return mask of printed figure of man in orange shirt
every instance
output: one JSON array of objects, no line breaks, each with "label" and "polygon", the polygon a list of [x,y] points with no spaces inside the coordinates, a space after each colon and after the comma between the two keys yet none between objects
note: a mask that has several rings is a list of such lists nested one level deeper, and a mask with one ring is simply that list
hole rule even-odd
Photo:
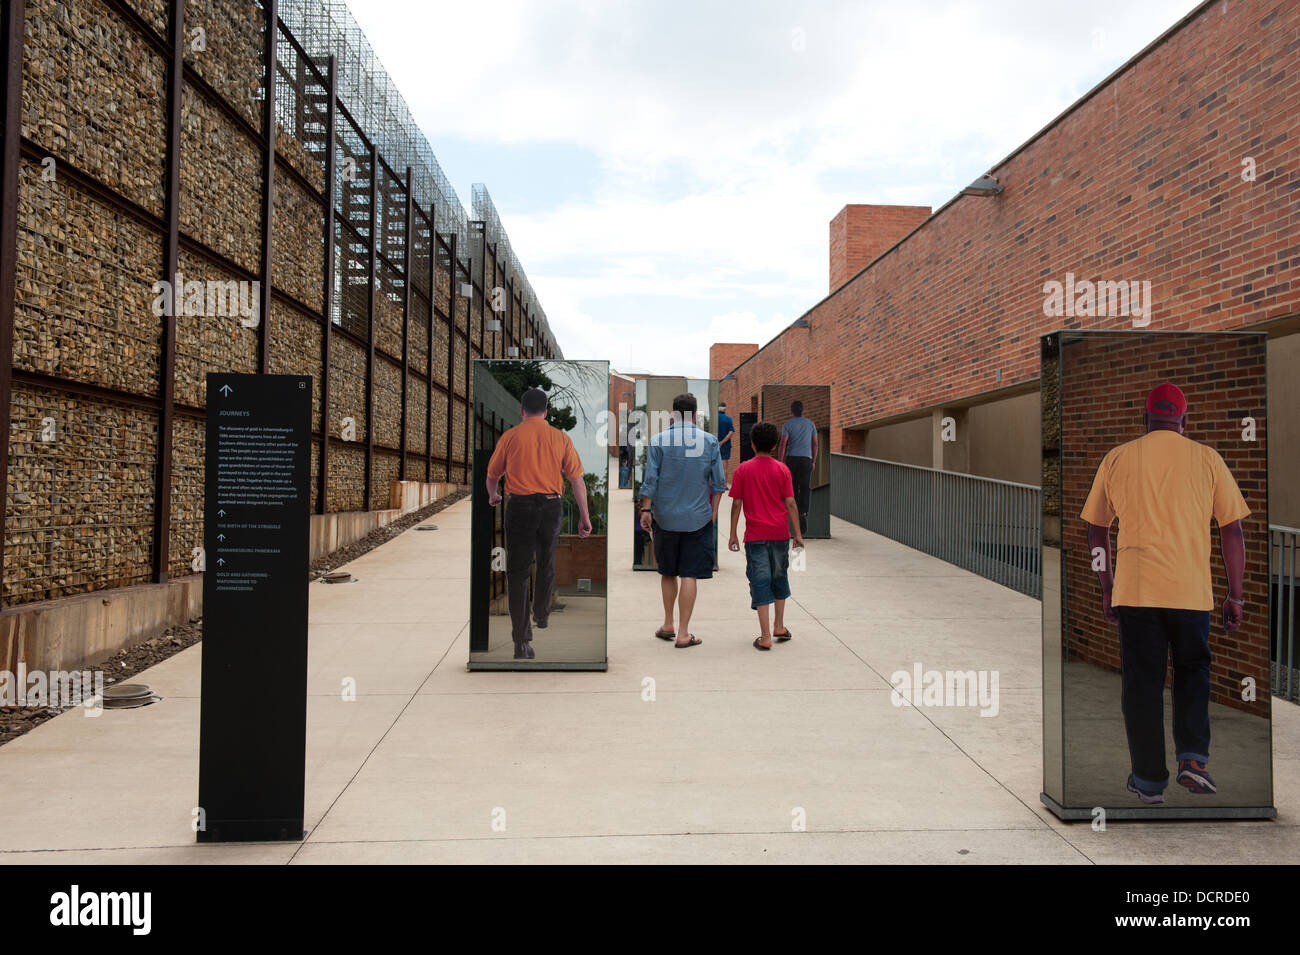
[{"label": "printed figure of man in orange shirt", "polygon": [[[1146,435],[1112,449],[1102,461],[1080,517],[1088,523],[1089,548],[1101,581],[1103,615],[1120,628],[1123,712],[1132,768],[1125,787],[1147,804],[1163,803],[1169,775],[1164,749],[1163,691],[1170,652],[1173,660],[1173,727],[1178,767],[1177,782],[1196,795],[1218,792],[1209,769],[1210,612],[1213,607],[1210,520],[1217,520],[1229,589],[1222,607],[1222,624],[1228,632],[1240,628],[1244,613],[1243,587],[1245,546],[1241,520],[1251,513],[1230,471],[1217,451],[1184,436],[1187,402],[1182,390],[1166,382],[1150,391],[1145,411]],[[1117,561],[1110,554],[1109,526],[1119,518]]]},{"label": "printed figure of man in orange shirt", "polygon": [[563,481],[569,480],[579,512],[579,536],[585,538],[592,532],[582,463],[568,435],[546,422],[548,399],[544,391],[534,388],[525,391],[521,399],[521,423],[506,431],[498,441],[488,464],[486,481],[490,504],[494,507],[503,499],[498,486],[504,475],[507,500],[504,523],[508,601],[516,659],[535,659],[528,591],[531,565],[536,562],[531,613],[538,629],[547,629],[554,587],[555,570],[554,554],[562,522]]}]

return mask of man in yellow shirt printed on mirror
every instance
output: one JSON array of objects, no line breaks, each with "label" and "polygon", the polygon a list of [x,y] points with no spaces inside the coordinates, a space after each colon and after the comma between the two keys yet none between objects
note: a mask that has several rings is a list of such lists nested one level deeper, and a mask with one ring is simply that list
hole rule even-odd
[{"label": "man in yellow shirt printed on mirror", "polygon": [[[1163,694],[1170,653],[1173,660],[1173,730],[1178,765],[1177,782],[1198,795],[1218,792],[1207,766],[1209,758],[1210,612],[1213,608],[1210,521],[1217,520],[1229,589],[1221,611],[1225,630],[1238,630],[1244,615],[1243,587],[1245,548],[1241,520],[1251,513],[1219,452],[1184,436],[1187,402],[1182,390],[1167,382],[1150,391],[1145,412],[1146,435],[1112,449],[1102,461],[1080,517],[1088,523],[1089,551],[1098,558],[1104,617],[1120,628],[1123,712],[1132,765],[1126,788],[1148,804],[1163,803],[1169,776],[1165,751]],[[1118,518],[1118,560],[1111,561],[1109,527]]]}]

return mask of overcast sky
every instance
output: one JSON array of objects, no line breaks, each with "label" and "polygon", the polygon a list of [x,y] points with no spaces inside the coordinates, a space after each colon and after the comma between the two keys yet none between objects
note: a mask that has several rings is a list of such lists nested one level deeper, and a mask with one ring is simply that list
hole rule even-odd
[{"label": "overcast sky", "polygon": [[1033,0],[979,3],[897,2],[631,2],[350,0],[352,12],[404,96],[469,213],[471,183],[485,182],[566,357],[609,360],[614,368],[693,376],[708,374],[707,346],[716,341],[765,343],[828,292],[828,222],[847,202],[941,206],[1197,5],[1189,0]]}]

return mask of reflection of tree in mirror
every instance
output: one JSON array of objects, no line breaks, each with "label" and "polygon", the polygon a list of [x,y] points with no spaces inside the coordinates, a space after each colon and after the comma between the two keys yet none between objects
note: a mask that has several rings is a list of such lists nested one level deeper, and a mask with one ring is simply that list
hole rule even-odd
[{"label": "reflection of tree in mirror", "polygon": [[589,364],[578,362],[565,363],[564,370],[574,380],[567,384],[559,384],[545,371],[546,362],[534,360],[487,360],[487,368],[500,385],[514,397],[521,400],[524,391],[535,387],[545,391],[548,397],[547,422],[560,430],[571,431],[577,425],[576,408],[586,424],[591,424],[584,402],[579,398],[583,391],[605,380],[598,369]]},{"label": "reflection of tree in mirror", "polygon": [[[593,535],[607,535],[608,498],[607,475],[588,472],[584,476]],[[563,501],[563,519],[561,529],[561,534],[577,534],[578,528],[579,514],[571,487],[566,483]]]},{"label": "reflection of tree in mirror", "polygon": [[696,400],[697,406],[694,422],[699,429],[712,432],[710,427],[711,415],[711,409],[710,398],[707,386],[703,389],[699,388],[700,382],[690,382],[693,387],[689,387],[687,393],[691,394]]}]

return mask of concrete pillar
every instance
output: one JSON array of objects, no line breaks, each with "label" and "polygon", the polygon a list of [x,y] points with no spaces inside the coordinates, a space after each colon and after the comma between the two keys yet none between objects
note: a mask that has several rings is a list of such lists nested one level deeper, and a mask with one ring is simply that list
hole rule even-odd
[{"label": "concrete pillar", "polygon": [[970,463],[968,415],[966,408],[943,408],[932,411],[932,468],[969,474]]}]

